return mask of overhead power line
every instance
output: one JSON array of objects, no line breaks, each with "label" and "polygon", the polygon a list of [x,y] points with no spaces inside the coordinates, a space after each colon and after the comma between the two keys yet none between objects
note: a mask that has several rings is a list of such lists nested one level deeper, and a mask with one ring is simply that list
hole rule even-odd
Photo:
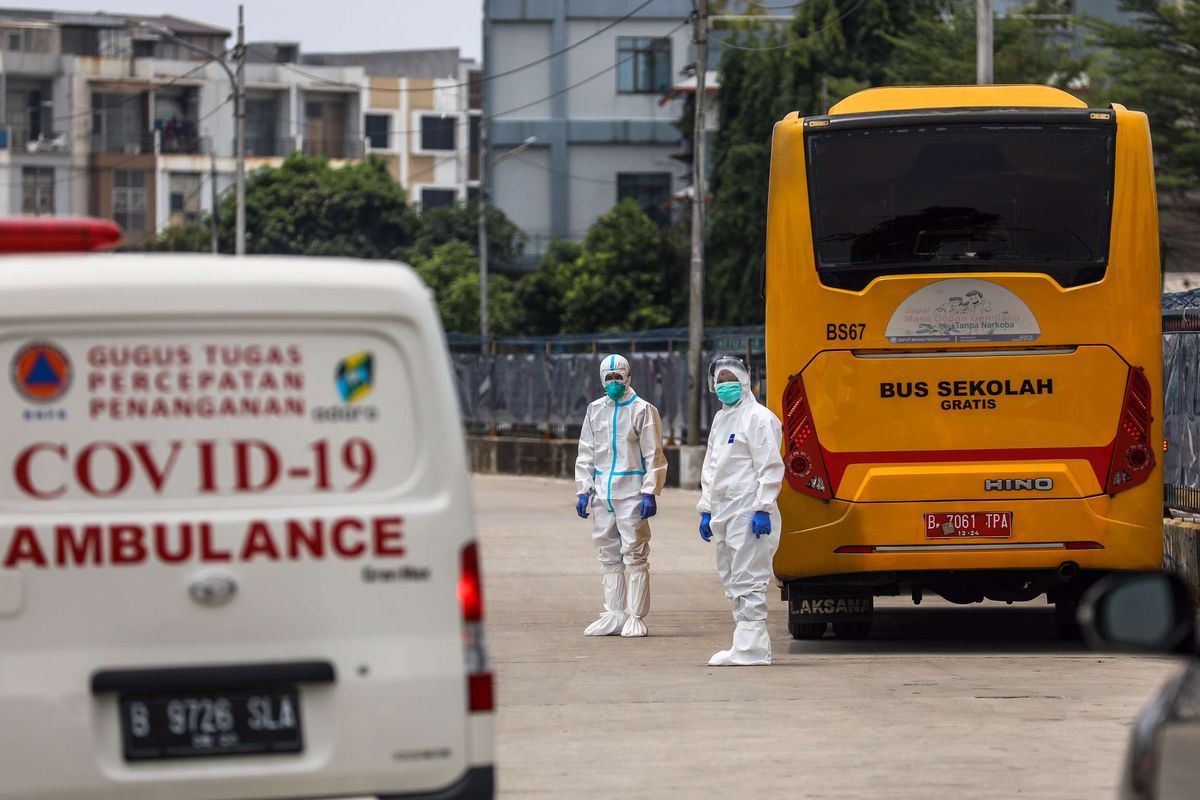
[{"label": "overhead power line", "polygon": [[[468,87],[476,83],[483,83],[512,75],[543,63],[572,50],[599,36],[621,23],[629,19],[650,5],[655,0],[646,0],[627,13],[584,37],[560,49],[525,64],[503,71],[484,76],[477,82],[469,81],[428,88],[394,87],[371,87],[372,91],[391,93],[423,92]],[[356,85],[333,80],[308,72],[293,64],[281,64],[284,68],[324,85],[356,89],[362,88]]]}]

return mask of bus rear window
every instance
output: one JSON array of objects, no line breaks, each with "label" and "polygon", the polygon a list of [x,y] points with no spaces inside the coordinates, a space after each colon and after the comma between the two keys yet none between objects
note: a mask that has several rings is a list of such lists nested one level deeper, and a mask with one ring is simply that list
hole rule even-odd
[{"label": "bus rear window", "polygon": [[1067,287],[1101,280],[1107,263],[1112,200],[1114,127],[1107,125],[944,125],[880,127],[810,133],[806,137],[809,188],[817,268],[824,285],[859,290],[880,275],[916,273],[1005,272],[1041,272]]}]

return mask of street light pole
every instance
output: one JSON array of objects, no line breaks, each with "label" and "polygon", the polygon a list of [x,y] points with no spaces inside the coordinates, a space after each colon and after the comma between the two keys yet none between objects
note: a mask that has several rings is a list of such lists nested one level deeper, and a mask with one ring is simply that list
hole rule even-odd
[{"label": "street light pole", "polygon": [[237,62],[235,109],[236,121],[236,157],[237,161],[236,194],[235,254],[239,256],[245,255],[246,214],[245,209],[245,64],[246,58],[244,20],[244,7],[239,4],[236,54]]},{"label": "street light pole", "polygon": [[488,308],[488,242],[486,225],[488,156],[488,116],[489,112],[487,70],[492,64],[489,48],[491,0],[483,0],[483,8],[481,54],[485,70],[480,84],[481,104],[479,119],[479,140],[478,144],[479,176],[477,199],[478,223],[478,247],[480,294],[480,351],[486,356],[488,350],[489,331]]},{"label": "street light pole", "polygon": [[986,85],[994,83],[993,34],[993,15],[992,0],[977,0],[977,84]]},{"label": "street light pole", "polygon": [[707,0],[696,0],[693,39],[696,57],[695,66],[696,79],[695,112],[693,137],[691,251],[689,289],[688,368],[687,445],[699,445],[700,415],[702,384],[702,360],[704,275],[704,246],[703,211],[705,196],[705,82],[707,62]]},{"label": "street light pole", "polygon": [[487,124],[486,113],[481,113],[479,119],[479,188],[477,198],[478,222],[478,244],[480,299],[480,341],[481,351],[486,354],[488,348],[489,330],[488,307],[488,240],[486,223],[487,203],[487,187],[486,180],[488,167],[487,160]]},{"label": "street light pole", "polygon": [[[235,104],[236,135],[235,150],[237,163],[236,182],[236,218],[235,253],[243,256],[245,252],[245,91],[244,77],[245,55],[243,6],[239,5],[236,57],[238,61],[237,73],[231,69],[222,56],[177,36],[165,27],[143,20],[138,24],[155,32],[160,36],[168,39],[184,48],[208,57],[210,61],[217,63],[225,72],[230,82]],[[216,214],[215,204],[212,213]]]}]

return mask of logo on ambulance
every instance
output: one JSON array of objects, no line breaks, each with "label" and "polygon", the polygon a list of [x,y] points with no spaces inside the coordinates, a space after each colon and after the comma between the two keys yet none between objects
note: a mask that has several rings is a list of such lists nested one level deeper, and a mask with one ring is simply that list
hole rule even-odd
[{"label": "logo on ambulance", "polygon": [[352,404],[357,402],[370,393],[373,387],[374,372],[373,367],[373,354],[369,351],[363,351],[348,357],[338,363],[336,374],[336,383],[338,391],[343,401]]},{"label": "logo on ambulance", "polygon": [[52,344],[44,342],[33,342],[18,350],[11,364],[11,374],[14,386],[22,396],[31,401],[39,403],[49,403],[59,399],[68,389],[71,383],[72,371],[70,360],[64,351]]}]

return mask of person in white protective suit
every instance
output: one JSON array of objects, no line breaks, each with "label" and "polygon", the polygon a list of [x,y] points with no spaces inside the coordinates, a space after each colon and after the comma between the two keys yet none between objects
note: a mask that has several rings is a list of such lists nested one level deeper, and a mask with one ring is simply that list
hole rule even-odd
[{"label": "person in white protective suit", "polygon": [[718,652],[708,661],[710,666],[741,665],[769,665],[773,654],[767,626],[766,590],[772,577],[772,561],[778,545],[781,521],[776,502],[784,475],[784,465],[781,457],[782,425],[773,413],[758,402],[751,389],[749,371],[739,358],[717,357],[710,367],[710,388],[722,403],[712,423],[701,478],[702,497],[696,508],[701,515],[700,536],[706,542],[715,539],[717,568],[736,623],[731,649]]},{"label": "person in white protective suit", "polygon": [[593,539],[603,571],[604,613],[585,629],[584,635],[638,637],[648,634],[644,622],[650,603],[648,560],[651,530],[648,519],[656,513],[656,496],[661,493],[668,467],[663,447],[660,415],[656,407],[638,396],[631,387],[629,362],[623,357],[615,354],[604,357],[599,368],[605,394],[588,406],[580,434],[575,473],[577,488],[577,514],[586,519],[590,508],[593,519]]}]

